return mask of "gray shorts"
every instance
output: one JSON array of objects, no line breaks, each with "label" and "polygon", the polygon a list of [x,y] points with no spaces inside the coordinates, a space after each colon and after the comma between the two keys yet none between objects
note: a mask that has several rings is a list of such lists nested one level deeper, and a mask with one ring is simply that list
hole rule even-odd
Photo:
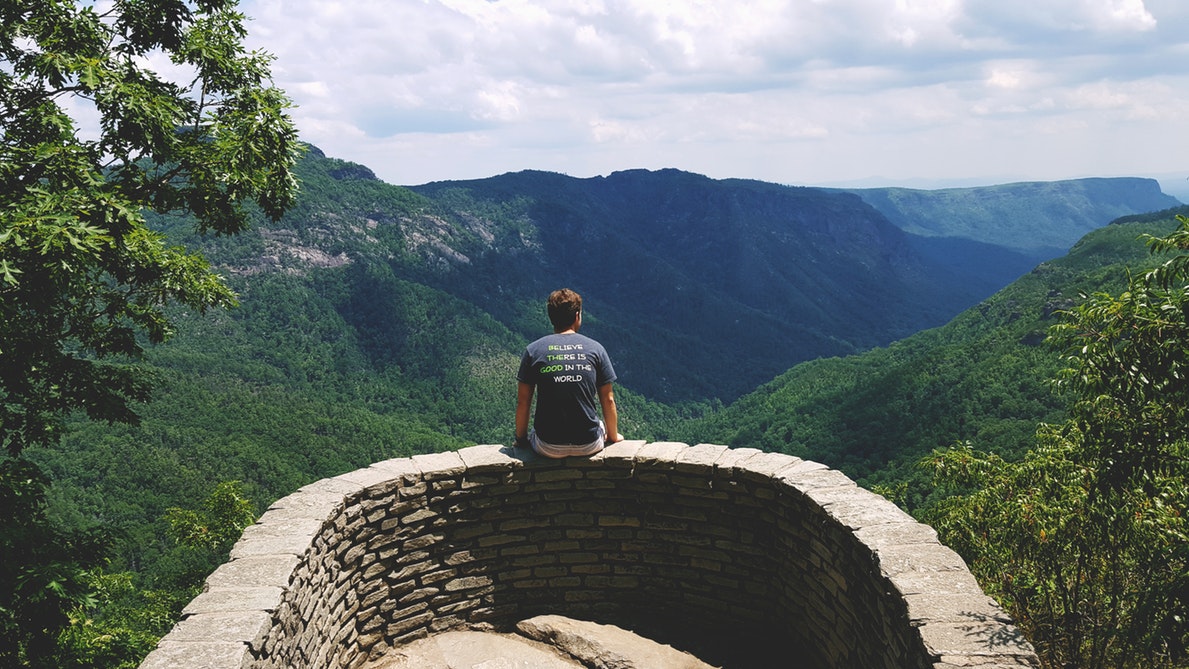
[{"label": "gray shorts", "polygon": [[530,430],[529,441],[533,450],[544,457],[553,458],[562,458],[572,456],[589,456],[597,453],[604,449],[605,425],[599,420],[599,437],[587,444],[571,445],[557,445],[544,442],[537,437],[535,430]]}]

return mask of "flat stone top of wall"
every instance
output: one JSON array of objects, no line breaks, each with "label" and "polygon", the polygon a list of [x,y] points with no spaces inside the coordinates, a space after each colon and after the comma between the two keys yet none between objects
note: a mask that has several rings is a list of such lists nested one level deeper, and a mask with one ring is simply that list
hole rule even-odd
[{"label": "flat stone top of wall", "polygon": [[698,618],[765,622],[777,635],[807,635],[796,643],[815,645],[810,665],[791,658],[780,666],[995,667],[1003,669],[1037,666],[1036,655],[1000,608],[982,592],[958,554],[940,544],[934,531],[833,469],[787,455],[713,445],[624,441],[593,457],[552,460],[496,444],[390,460],[309,485],[274,503],[244,535],[183,613],[183,618],[141,665],[141,669],[236,669],[252,667],[357,667],[396,644],[454,629],[495,629],[536,613],[584,613],[610,618],[635,607]]}]

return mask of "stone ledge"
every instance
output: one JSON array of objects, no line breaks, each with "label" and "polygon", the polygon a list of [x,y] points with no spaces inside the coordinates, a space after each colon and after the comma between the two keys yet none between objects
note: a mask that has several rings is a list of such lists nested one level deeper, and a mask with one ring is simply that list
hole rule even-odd
[{"label": "stone ledge", "polygon": [[722,445],[698,444],[681,452],[676,459],[675,466],[676,472],[708,474],[713,473],[714,463],[730,448]]},{"label": "stone ledge", "polygon": [[258,651],[272,624],[272,618],[266,610],[255,610],[240,613],[203,613],[190,615],[182,619],[170,632],[164,641],[173,642],[207,643],[212,639],[217,639],[223,642],[241,642]]},{"label": "stone ledge", "polygon": [[258,587],[243,587],[210,589],[196,596],[183,610],[183,616],[205,613],[231,613],[260,611],[267,612],[274,611],[280,605],[283,588],[260,586]]},{"label": "stone ledge", "polygon": [[217,568],[205,581],[205,589],[230,588],[239,588],[257,586],[269,586],[281,588],[288,588],[293,573],[300,563],[296,554],[281,555],[271,554],[269,555],[244,557],[230,560]]},{"label": "stone ledge", "polygon": [[[1036,661],[1031,648],[995,603],[984,595],[959,556],[939,543],[935,532],[833,469],[786,455],[717,445],[623,441],[590,458],[551,460],[523,450],[491,444],[391,460],[308,485],[275,503],[237,542],[230,560],[208,578],[205,591],[187,606],[182,620],[141,668],[354,667],[375,651],[448,630],[496,626],[538,606],[601,616],[628,613],[625,601],[726,624],[787,626],[785,633],[810,634],[822,660],[896,667],[914,656],[913,666],[1027,667]],[[676,596],[668,605],[652,600]]]},{"label": "stone ledge", "polygon": [[497,445],[480,445],[459,450],[458,453],[464,464],[468,475],[514,470],[524,466],[524,462],[516,457],[514,448],[507,448]]},{"label": "stone ledge", "polygon": [[921,627],[921,633],[927,647],[933,655],[949,663],[974,661],[988,663],[993,662],[1006,666],[1028,667],[1035,657],[1031,646],[1018,631],[996,622],[961,622],[957,623],[935,623]]},{"label": "stone ledge", "polygon": [[624,440],[612,444],[599,453],[587,459],[591,464],[600,464],[613,467],[632,468],[636,465],[636,455],[645,445],[645,441],[635,440]]},{"label": "stone ledge", "polygon": [[435,480],[459,476],[466,471],[466,466],[463,460],[457,452],[442,452],[427,454],[415,455],[411,458],[414,464],[421,468],[423,477],[427,480]]},{"label": "stone ledge", "polygon": [[146,658],[139,666],[139,669],[225,669],[247,667],[252,659],[248,646],[242,643],[226,642],[184,642],[180,643],[168,641],[168,635]]},{"label": "stone ledge", "polygon": [[675,467],[678,456],[690,447],[686,444],[677,442],[653,442],[644,444],[637,452],[634,458],[636,466],[668,470]]},{"label": "stone ledge", "polygon": [[273,514],[272,518],[311,518],[325,521],[339,514],[345,505],[344,495],[315,491],[304,492],[296,492],[273,503],[265,512]]},{"label": "stone ledge", "polygon": [[864,489],[856,487],[831,487],[812,490],[809,497],[824,508],[833,518],[852,531],[874,526],[909,523],[915,523],[914,519],[896,505],[882,497]]}]

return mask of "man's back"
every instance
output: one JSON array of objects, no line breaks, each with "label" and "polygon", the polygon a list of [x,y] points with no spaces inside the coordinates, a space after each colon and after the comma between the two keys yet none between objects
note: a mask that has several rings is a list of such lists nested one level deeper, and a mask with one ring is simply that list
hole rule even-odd
[{"label": "man's back", "polygon": [[556,444],[585,444],[599,438],[599,387],[615,381],[616,376],[608,355],[602,345],[588,337],[572,332],[550,334],[535,341],[527,347],[518,374],[518,381],[537,388],[537,404],[534,425],[538,437],[545,442]]}]

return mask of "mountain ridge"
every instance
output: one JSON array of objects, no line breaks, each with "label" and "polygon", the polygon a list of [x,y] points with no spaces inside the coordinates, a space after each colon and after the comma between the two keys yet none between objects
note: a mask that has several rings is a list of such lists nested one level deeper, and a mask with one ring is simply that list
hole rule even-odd
[{"label": "mountain ridge", "polygon": [[[1103,224],[1102,216],[1110,220],[1142,211],[1156,211],[1178,206],[1179,200],[1164,193],[1157,179],[1141,177],[1092,177],[1049,182],[1015,182],[986,187],[947,188],[930,190],[897,187],[837,189],[860,196],[905,231],[927,237],[959,237],[1006,247],[1042,260],[1061,255],[1081,237]],[[938,216],[938,210],[961,211],[963,216]]]},{"label": "mountain ridge", "polygon": [[[734,367],[748,371],[720,386],[725,400],[795,361],[850,352],[885,343],[927,325],[935,325],[976,299],[961,281],[949,280],[950,270],[921,258],[903,232],[854,196],[742,180],[720,181],[676,170],[632,170],[584,180],[537,172],[512,173],[482,180],[440,183],[410,189],[429,198],[449,195],[458,213],[479,212],[492,203],[527,198],[517,216],[533,225],[540,248],[519,260],[537,263],[535,273],[553,277],[551,281],[524,282],[522,289],[543,295],[553,286],[572,283],[590,300],[593,314],[604,313],[622,325],[601,337],[629,368],[641,357],[669,356],[658,348],[682,347],[702,361],[736,354],[735,348],[777,350],[776,355],[738,359]],[[668,400],[696,398],[681,388],[704,388],[681,370],[682,362],[672,358],[666,366],[672,375],[643,381],[641,390]],[[662,339],[661,347],[625,334],[626,321],[648,329],[649,337]],[[691,332],[699,349],[688,348]],[[682,332],[665,332],[662,322]]]},{"label": "mountain ridge", "polygon": [[[855,192],[776,184],[746,179],[715,179],[675,169],[620,171],[587,179],[528,169],[476,180],[435,182],[406,188],[383,183],[367,167],[329,157],[313,146],[299,167],[305,195],[278,226],[261,223],[254,248],[238,242],[239,256],[200,241],[229,272],[333,270],[351,263],[366,263],[376,271],[352,273],[359,281],[375,282],[378,272],[464,300],[526,340],[542,330],[539,302],[551,289],[568,284],[588,297],[588,330],[613,349],[625,383],[662,402],[730,401],[802,361],[859,352],[943,323],[1028,271],[1039,260],[1035,250],[1022,251],[1018,242],[994,244],[955,233],[924,236],[905,231],[906,208],[897,213],[900,226]],[[1129,189],[1108,180],[1033,185],[1033,200],[1054,194],[1057,209],[1073,201],[1079,214],[1092,202],[1109,202],[1113,213]],[[933,201],[930,192],[912,192],[916,209],[933,217],[915,226],[936,231],[945,226],[944,206],[959,192],[967,201],[988,202],[1005,199],[993,189],[952,189]],[[1149,181],[1126,179],[1137,209],[1153,201]],[[1063,193],[1106,187],[1114,196],[1078,199]],[[378,331],[363,319],[368,310],[354,309],[352,327]],[[373,337],[368,346],[385,346]]]},{"label": "mountain ridge", "polygon": [[[1012,251],[963,239],[931,238],[933,259],[924,258],[920,238],[906,234],[855,195],[753,182],[723,182],[675,170],[658,173],[639,171],[588,182],[550,173],[527,173],[481,182],[446,182],[418,191],[382,183],[368,168],[311,152],[298,167],[303,191],[289,213],[274,225],[262,219],[236,237],[199,237],[187,219],[156,217],[152,224],[176,242],[201,250],[241,296],[239,309],[203,315],[176,310],[177,336],[150,350],[142,364],[160,388],[135,427],[75,421],[59,448],[31,453],[55,479],[55,512],[81,522],[100,517],[126,535],[122,562],[169,569],[161,517],[170,506],[195,507],[216,480],[240,480],[255,500],[266,503],[307,483],[381,460],[479,443],[510,443],[515,368],[524,344],[549,329],[542,303],[548,291],[566,284],[584,293],[589,311],[584,331],[607,344],[621,378],[616,387],[624,435],[655,440],[684,438],[696,418],[723,406],[790,371],[837,365],[833,356],[795,368],[807,355],[841,356],[949,319],[1031,269],[997,268],[964,259]],[[863,409],[893,415],[914,405],[888,403],[871,389],[818,397],[824,408],[848,407],[853,413],[830,444],[854,453],[822,453],[848,468],[881,468],[905,442],[882,438],[897,426]],[[740,420],[738,427],[778,441],[799,423],[822,425],[773,408],[760,420]],[[707,423],[693,441],[738,438]],[[855,357],[846,373],[856,378],[878,371]],[[914,366],[913,374],[928,374],[945,360],[940,354]],[[940,305],[934,298],[943,291],[965,298]],[[977,402],[996,398],[961,384]],[[907,393],[912,386],[887,385],[881,389]],[[793,322],[788,305],[798,305],[800,322]],[[888,307],[912,302],[912,314]],[[1014,407],[1009,396],[999,401],[1003,412]],[[1024,357],[1003,372],[1028,367]]]},{"label": "mountain ridge", "polygon": [[1162,235],[1176,228],[1175,215],[1189,215],[1189,207],[1121,218],[1085,236],[1065,256],[1041,264],[1015,282],[940,327],[922,331],[890,345],[845,358],[826,359],[800,364],[715,414],[683,423],[677,439],[692,438],[786,453],[824,461],[867,483],[914,479],[913,463],[931,449],[967,440],[1012,459],[1032,445],[1036,427],[1043,422],[1059,422],[1065,413],[1065,401],[1048,386],[1060,364],[1059,353],[1043,345],[1049,327],[1057,322],[1058,312],[1075,304],[1081,294],[1119,291],[1129,273],[1155,266],[1162,259],[1150,256],[1140,238],[1144,234]]}]

